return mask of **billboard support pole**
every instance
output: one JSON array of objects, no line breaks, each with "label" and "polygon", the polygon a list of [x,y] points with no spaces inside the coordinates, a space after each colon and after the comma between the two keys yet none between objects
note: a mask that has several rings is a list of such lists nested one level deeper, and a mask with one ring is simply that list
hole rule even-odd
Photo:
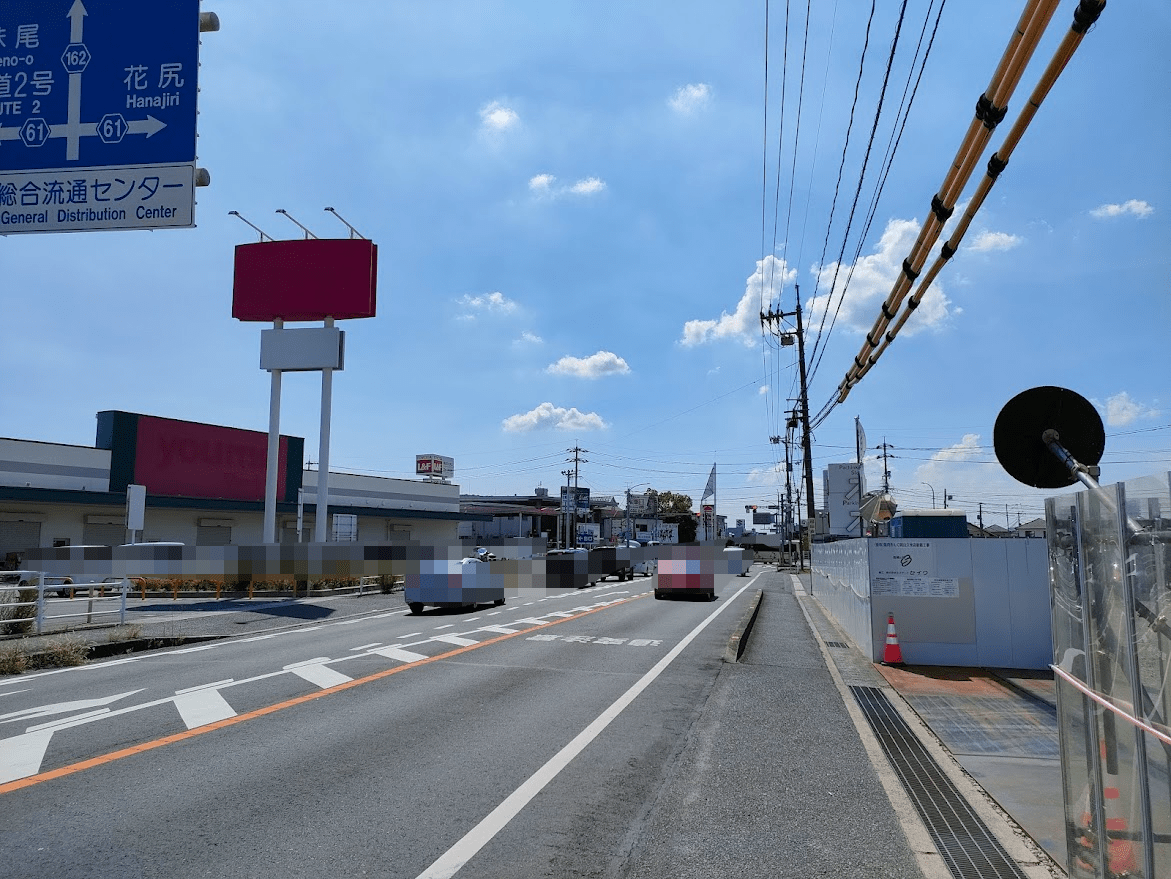
[{"label": "billboard support pole", "polygon": [[[282,371],[275,369],[270,372],[271,378],[269,422],[264,516],[262,541],[267,544],[276,543],[276,512],[280,419],[281,387]],[[274,330],[282,330],[284,321],[277,317],[274,321]]]},{"label": "billboard support pole", "polygon": [[[317,504],[315,516],[315,542],[326,543],[326,526],[328,515],[329,451],[330,433],[330,424],[332,404],[332,369],[324,368],[322,374],[321,415],[317,496]],[[334,318],[326,317],[325,326],[329,328],[334,326]]]}]

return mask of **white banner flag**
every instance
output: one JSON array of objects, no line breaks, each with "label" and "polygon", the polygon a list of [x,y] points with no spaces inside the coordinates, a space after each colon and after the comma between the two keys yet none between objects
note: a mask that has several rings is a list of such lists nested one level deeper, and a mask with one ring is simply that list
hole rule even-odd
[{"label": "white banner flag", "polygon": [[714,495],[716,491],[716,465],[714,464],[701,499],[702,500]]},{"label": "white banner flag", "polygon": [[864,460],[866,448],[866,437],[859,418],[855,417],[856,427],[856,437],[857,463],[862,464]]}]

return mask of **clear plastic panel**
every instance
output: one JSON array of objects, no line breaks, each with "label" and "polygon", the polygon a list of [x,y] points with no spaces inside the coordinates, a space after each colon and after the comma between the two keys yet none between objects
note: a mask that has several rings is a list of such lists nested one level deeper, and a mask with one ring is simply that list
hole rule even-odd
[{"label": "clear plastic panel", "polygon": [[1070,876],[1115,877],[1171,876],[1171,626],[1167,618],[1171,609],[1171,476],[1160,476],[1049,499],[1047,508],[1055,662],[1059,676],[1058,692],[1062,766]]}]

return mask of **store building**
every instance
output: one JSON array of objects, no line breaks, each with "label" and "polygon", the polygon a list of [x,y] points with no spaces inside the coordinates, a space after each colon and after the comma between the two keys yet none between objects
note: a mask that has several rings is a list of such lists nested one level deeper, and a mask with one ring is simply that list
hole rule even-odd
[{"label": "store building", "polygon": [[[98,412],[94,447],[0,438],[0,562],[12,566],[28,548],[79,545],[115,546],[131,542],[174,542],[198,546],[262,544],[268,433],[117,411]],[[403,540],[435,545],[455,542],[460,521],[491,521],[491,515],[460,511],[459,486],[447,480],[406,480],[331,472],[329,483],[329,541],[368,543]],[[277,531],[280,543],[298,543],[298,521],[302,543],[311,540],[316,514],[317,471],[304,469],[304,438],[281,435],[279,445]],[[146,487],[144,528],[138,534],[127,531],[127,489],[132,484]]]}]

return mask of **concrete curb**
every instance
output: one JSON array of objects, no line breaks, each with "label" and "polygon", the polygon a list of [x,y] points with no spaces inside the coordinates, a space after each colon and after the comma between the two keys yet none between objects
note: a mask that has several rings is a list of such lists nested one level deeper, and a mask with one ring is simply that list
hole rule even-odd
[{"label": "concrete curb", "polygon": [[742,655],[746,646],[748,637],[755,622],[756,618],[763,595],[763,590],[757,589],[749,601],[749,605],[730,639],[724,655],[724,662],[738,662]]}]

